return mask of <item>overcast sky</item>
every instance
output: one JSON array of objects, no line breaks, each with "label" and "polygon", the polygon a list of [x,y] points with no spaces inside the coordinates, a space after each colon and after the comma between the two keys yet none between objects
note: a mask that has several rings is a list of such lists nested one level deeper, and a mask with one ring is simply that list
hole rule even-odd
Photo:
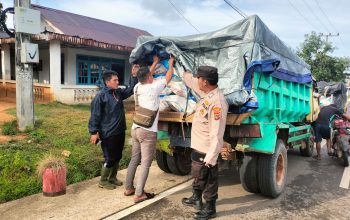
[{"label": "overcast sky", "polygon": [[[120,24],[145,30],[149,32],[153,35],[180,36],[208,32],[218,30],[243,18],[240,14],[233,9],[223,0],[100,0],[96,1],[88,0],[32,0],[32,4],[38,4],[44,6],[100,19]],[[246,15],[258,15],[268,27],[288,45],[292,48],[296,50],[304,40],[304,35],[312,32],[335,35],[339,34],[339,36],[331,36],[327,38],[337,49],[332,55],[350,57],[350,0],[338,0],[336,1],[326,0],[227,0]],[[5,8],[13,6],[13,0],[0,0],[3,4]]]}]

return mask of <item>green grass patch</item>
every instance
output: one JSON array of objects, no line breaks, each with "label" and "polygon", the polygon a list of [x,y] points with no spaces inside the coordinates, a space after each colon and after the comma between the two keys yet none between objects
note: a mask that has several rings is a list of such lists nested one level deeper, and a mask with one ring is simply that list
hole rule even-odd
[{"label": "green grass patch", "polygon": [[[26,139],[0,145],[0,203],[16,199],[33,194],[41,192],[41,180],[36,175],[37,166],[42,159],[46,154],[59,155],[65,150],[72,152],[65,161],[68,169],[67,176],[67,183],[70,184],[92,178],[100,175],[100,171],[103,160],[103,156],[100,146],[89,144],[90,136],[88,132],[88,122],[90,115],[90,106],[82,105],[72,106],[54,102],[54,103],[34,105],[36,121],[34,128],[26,130],[27,135]],[[126,143],[124,149],[123,157],[120,163],[120,169],[126,168],[130,160],[131,152],[131,147],[129,144],[131,123],[132,124],[131,116],[127,116],[127,120]],[[15,114],[16,110],[10,109],[8,113]],[[6,125],[12,128],[13,124],[10,125]]]},{"label": "green grass patch", "polygon": [[12,120],[14,121],[6,122],[3,124],[2,131],[3,135],[13,135],[17,134],[17,122],[16,120]]}]

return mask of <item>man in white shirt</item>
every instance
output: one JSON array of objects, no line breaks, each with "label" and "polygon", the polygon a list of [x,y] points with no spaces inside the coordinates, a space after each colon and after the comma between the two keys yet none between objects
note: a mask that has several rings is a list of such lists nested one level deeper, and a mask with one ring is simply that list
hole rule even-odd
[{"label": "man in white shirt", "polygon": [[[171,80],[173,72],[173,68],[174,58],[171,56],[169,60],[169,67],[165,77],[154,82],[152,75],[159,60],[158,56],[154,56],[152,65],[150,68],[146,67],[141,67],[138,72],[137,76],[139,83],[135,86],[134,91],[135,100],[137,99],[140,106],[153,111],[157,111],[157,115],[151,127],[147,128],[133,123],[131,135],[132,135],[132,156],[128,167],[125,187],[126,189],[124,193],[125,196],[130,196],[135,194],[134,202],[138,203],[154,197],[154,193],[146,193],[144,190],[145,184],[148,177],[150,167],[156,150],[156,146],[158,126],[160,95],[161,92]],[[137,167],[141,163],[141,170],[140,175],[137,179],[136,189],[134,186],[134,179]]]}]

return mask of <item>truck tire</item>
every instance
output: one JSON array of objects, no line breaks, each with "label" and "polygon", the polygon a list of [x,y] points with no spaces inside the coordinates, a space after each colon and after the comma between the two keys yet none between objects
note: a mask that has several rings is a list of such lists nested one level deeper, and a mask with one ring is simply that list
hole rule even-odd
[{"label": "truck tire", "polygon": [[313,155],[314,145],[314,133],[312,127],[310,131],[312,135],[312,136],[307,139],[303,139],[302,142],[304,142],[306,146],[305,147],[304,149],[300,147],[300,151],[301,155],[307,157],[311,157]]},{"label": "truck tire", "polygon": [[344,164],[344,167],[348,167],[349,165],[349,161],[348,156],[349,158],[349,152],[347,151],[343,151],[342,155]]},{"label": "truck tire", "polygon": [[271,155],[260,154],[258,162],[258,182],[261,194],[270,197],[275,198],[279,196],[283,191],[285,187],[287,176],[287,151],[283,142],[280,138],[276,141],[275,153]]},{"label": "truck tire", "polygon": [[156,151],[156,159],[158,167],[163,171],[167,173],[170,173],[171,172],[167,164],[167,153],[163,151],[157,150]]},{"label": "truck tire", "polygon": [[254,154],[250,155],[245,155],[243,159],[243,162],[239,170],[240,177],[241,183],[244,189],[249,192],[254,193],[259,193],[259,187],[257,177],[257,166],[258,156],[257,154]]},{"label": "truck tire", "polygon": [[173,156],[167,154],[167,162],[169,169],[173,174],[177,175],[181,175],[181,176],[189,174],[191,170],[191,150],[189,149],[177,149],[173,154]]}]

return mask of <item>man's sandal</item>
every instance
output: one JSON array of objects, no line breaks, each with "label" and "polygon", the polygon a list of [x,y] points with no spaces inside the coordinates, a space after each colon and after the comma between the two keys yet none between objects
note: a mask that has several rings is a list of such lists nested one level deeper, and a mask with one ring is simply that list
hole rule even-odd
[{"label": "man's sandal", "polygon": [[134,203],[139,203],[144,201],[147,200],[151,199],[155,197],[155,194],[153,193],[148,193],[144,192],[144,194],[139,197],[134,198]]},{"label": "man's sandal", "polygon": [[321,160],[321,157],[319,157],[316,155],[314,155],[313,158],[317,160]]},{"label": "man's sandal", "polygon": [[128,189],[124,191],[124,196],[131,196],[135,194],[135,188],[131,188],[133,189]]}]

